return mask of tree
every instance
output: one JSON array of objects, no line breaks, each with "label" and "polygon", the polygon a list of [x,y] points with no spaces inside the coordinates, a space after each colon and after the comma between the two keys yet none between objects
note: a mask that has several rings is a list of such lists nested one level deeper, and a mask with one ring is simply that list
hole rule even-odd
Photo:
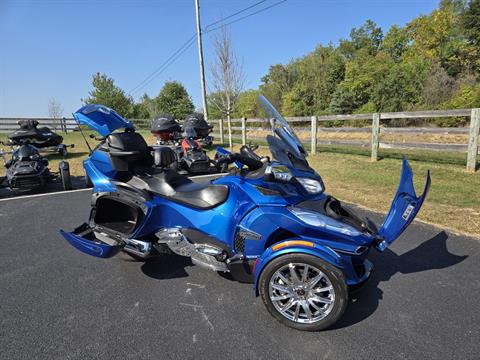
[{"label": "tree", "polygon": [[63,114],[63,108],[59,102],[57,102],[55,98],[53,98],[49,100],[48,109],[49,117],[55,119],[59,119]]},{"label": "tree", "polygon": [[222,25],[218,34],[213,39],[214,54],[215,60],[210,66],[211,80],[211,87],[214,93],[217,93],[217,96],[211,98],[214,104],[221,113],[227,116],[229,140],[229,147],[233,146],[232,140],[231,119],[236,103],[244,85],[245,76],[242,67],[232,49],[232,44],[230,35],[225,25]]},{"label": "tree", "polygon": [[352,59],[356,54],[358,50],[363,49],[367,51],[370,55],[375,55],[378,50],[383,38],[383,33],[380,27],[378,27],[372,20],[368,20],[359,28],[353,28],[350,33],[350,40],[340,39],[339,51],[348,59]]},{"label": "tree", "polygon": [[243,92],[239,95],[234,114],[234,116],[239,118],[242,117],[251,118],[255,118],[264,117],[265,115],[257,100],[260,93],[258,90],[248,90]]},{"label": "tree", "polygon": [[[463,30],[471,46],[469,51],[470,55],[470,59],[473,64],[472,69],[473,72],[479,73],[480,65],[480,0],[470,0],[468,6],[465,10],[461,17],[461,22]],[[480,78],[480,74],[478,77]]]},{"label": "tree", "polygon": [[452,97],[458,87],[458,83],[455,78],[449,75],[439,62],[434,62],[424,82],[422,92],[423,104],[426,109],[436,109],[438,105]]},{"label": "tree", "polygon": [[188,115],[194,111],[194,106],[190,97],[185,87],[179,81],[166,81],[156,98],[151,99],[149,110],[152,117],[162,113],[168,113],[173,115],[177,119],[183,119]]},{"label": "tree", "polygon": [[374,87],[370,100],[375,105],[374,109],[376,112],[385,111],[398,111],[411,110],[412,107],[420,103],[422,98],[422,84],[424,83],[429,65],[425,60],[420,59],[416,59],[416,61],[404,62],[393,64],[385,76],[379,77]]},{"label": "tree", "polygon": [[338,51],[336,51],[332,45],[326,47],[322,46],[317,47],[314,52],[298,60],[290,66],[294,81],[288,90],[283,93],[282,102],[282,111],[289,116],[305,116],[322,113],[327,109],[337,85],[343,80],[345,71],[345,61]]},{"label": "tree", "polygon": [[215,104],[219,103],[221,100],[221,94],[220,94],[216,92],[209,92],[207,96],[208,115],[210,119],[217,119],[221,120],[224,116],[224,113],[221,112]]},{"label": "tree", "polygon": [[394,24],[389,30],[385,36],[381,44],[380,48],[385,51],[389,53],[392,58],[396,61],[400,61],[403,54],[409,45],[410,39],[410,35],[405,28],[400,28]]},{"label": "tree", "polygon": [[134,102],[132,97],[125,94],[123,90],[116,86],[113,79],[108,77],[106,74],[96,73],[92,79],[92,84],[94,89],[89,92],[89,97],[85,99],[80,99],[86,104],[101,104],[111,108],[123,117],[130,118],[136,117],[135,116]]},{"label": "tree", "polygon": [[480,0],[470,0],[469,4],[465,11],[462,15],[462,24],[464,28],[465,33],[470,41],[474,44],[480,48]]}]

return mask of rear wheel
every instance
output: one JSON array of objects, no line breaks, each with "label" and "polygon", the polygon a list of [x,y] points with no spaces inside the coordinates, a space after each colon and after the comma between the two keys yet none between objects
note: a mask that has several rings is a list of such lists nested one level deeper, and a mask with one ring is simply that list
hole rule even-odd
[{"label": "rear wheel", "polygon": [[331,326],[343,315],[348,303],[348,290],[343,272],[326,262],[314,256],[299,253],[283,255],[271,261],[264,269],[259,281],[259,291],[262,299],[268,311],[280,322],[295,329],[309,331],[318,331]]},{"label": "rear wheel", "polygon": [[69,165],[68,162],[61,162],[59,166],[59,170],[62,183],[63,190],[68,191],[68,190],[72,190],[72,183],[69,169]]}]

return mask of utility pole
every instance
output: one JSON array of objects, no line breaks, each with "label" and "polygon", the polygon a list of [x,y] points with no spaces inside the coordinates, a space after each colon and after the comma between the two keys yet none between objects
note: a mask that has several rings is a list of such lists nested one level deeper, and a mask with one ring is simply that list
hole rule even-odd
[{"label": "utility pole", "polygon": [[202,38],[200,20],[200,13],[199,0],[195,0],[196,6],[196,15],[197,33],[198,47],[199,55],[200,73],[201,83],[202,95],[203,107],[204,115],[205,119],[208,119],[208,115],[206,95],[206,90],[205,77],[204,68],[203,55]]}]

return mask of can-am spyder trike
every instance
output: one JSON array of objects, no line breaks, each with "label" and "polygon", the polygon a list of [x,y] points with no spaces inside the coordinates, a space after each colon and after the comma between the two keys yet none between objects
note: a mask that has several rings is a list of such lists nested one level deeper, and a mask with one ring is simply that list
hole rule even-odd
[{"label": "can-am spyder trike", "polygon": [[270,314],[285,325],[302,330],[319,330],[329,327],[341,317],[347,307],[350,288],[359,286],[369,278],[373,266],[367,258],[372,247],[382,252],[398,237],[413,220],[421,207],[431,182],[428,174],[424,193],[418,197],[414,191],[411,168],[404,159],[399,187],[388,214],[378,231],[371,221],[359,217],[333,197],[325,193],[321,177],[308,165],[305,149],[285,120],[264,97],[260,95],[259,100],[271,122],[274,135],[268,135],[267,139],[273,159],[261,158],[246,146],[237,154],[222,152],[217,161],[221,163],[241,163],[243,167],[208,184],[197,183],[169,168],[176,157],[169,147],[149,148],[131,124],[110,109],[100,105],[87,105],[74,114],[78,122],[97,130],[105,139],[84,162],[84,166],[94,185],[90,220],[72,232],[60,231],[66,240],[80,251],[96,257],[110,258],[122,250],[144,259],[157,253],[171,252],[191,258],[193,263],[220,272],[229,272],[235,280],[253,283],[254,294],[260,295]]}]

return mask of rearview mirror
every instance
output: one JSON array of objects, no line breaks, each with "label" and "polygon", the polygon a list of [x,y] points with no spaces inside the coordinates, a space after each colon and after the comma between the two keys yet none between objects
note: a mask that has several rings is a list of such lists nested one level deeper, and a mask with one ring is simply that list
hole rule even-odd
[{"label": "rearview mirror", "polygon": [[281,165],[270,165],[266,168],[264,176],[264,180],[268,182],[275,182],[288,183],[292,180],[293,176],[287,166]]}]

